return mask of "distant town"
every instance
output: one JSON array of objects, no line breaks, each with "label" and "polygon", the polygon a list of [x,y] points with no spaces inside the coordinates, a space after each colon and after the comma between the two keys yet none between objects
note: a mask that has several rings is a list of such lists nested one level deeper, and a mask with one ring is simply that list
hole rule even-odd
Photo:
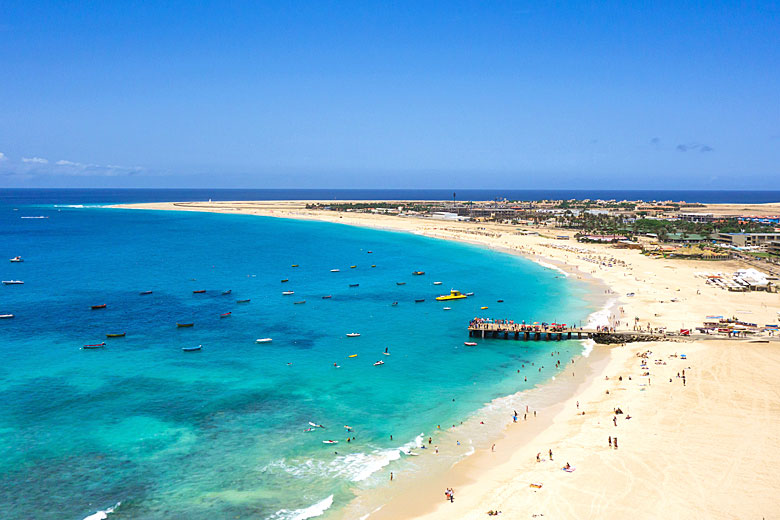
[{"label": "distant town", "polygon": [[[394,215],[404,218],[417,218],[453,221],[487,222],[518,226],[517,233],[549,233],[559,230],[574,231],[573,239],[583,242],[611,244],[615,247],[641,249],[645,254],[705,260],[722,260],[736,258],[760,261],[765,267],[769,264],[780,265],[780,215],[723,214],[708,212],[708,205],[678,201],[556,200],[516,201],[498,199],[491,201],[411,201],[312,203],[306,205],[309,209]],[[573,237],[568,233],[556,237],[567,241]]]}]

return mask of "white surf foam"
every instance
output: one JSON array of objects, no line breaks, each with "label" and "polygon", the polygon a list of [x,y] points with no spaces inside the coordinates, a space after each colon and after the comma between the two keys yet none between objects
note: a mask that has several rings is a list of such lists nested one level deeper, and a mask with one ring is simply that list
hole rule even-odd
[{"label": "white surf foam", "polygon": [[333,495],[331,495],[326,498],[306,508],[291,510],[282,509],[278,511],[271,516],[270,519],[275,520],[304,520],[322,515],[325,511],[331,507],[333,503]]},{"label": "white surf foam", "polygon": [[546,268],[557,271],[566,277],[567,277],[571,276],[567,272],[555,265],[545,262],[541,260],[535,260],[538,264]]},{"label": "white surf foam", "polygon": [[121,502],[117,502],[114,506],[97,512],[84,518],[84,520],[103,520],[107,519],[109,514],[113,513],[121,504]]}]

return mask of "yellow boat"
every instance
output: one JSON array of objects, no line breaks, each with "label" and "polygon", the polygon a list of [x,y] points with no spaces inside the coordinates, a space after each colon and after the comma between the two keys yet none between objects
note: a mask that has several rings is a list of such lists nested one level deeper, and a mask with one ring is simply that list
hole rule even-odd
[{"label": "yellow boat", "polygon": [[350,358],[358,357],[357,356],[357,354],[353,354],[351,355],[347,356]]},{"label": "yellow boat", "polygon": [[463,299],[468,297],[457,290],[451,290],[450,295],[443,295],[436,297],[436,301],[446,301],[450,300]]},{"label": "yellow boat", "polygon": [[482,310],[485,310],[489,308],[487,306],[483,306],[479,308]]}]

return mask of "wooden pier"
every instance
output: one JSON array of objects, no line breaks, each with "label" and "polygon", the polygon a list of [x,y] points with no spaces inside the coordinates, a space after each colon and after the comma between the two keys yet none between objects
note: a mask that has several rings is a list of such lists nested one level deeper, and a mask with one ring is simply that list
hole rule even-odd
[{"label": "wooden pier", "polygon": [[668,339],[666,335],[646,332],[628,331],[606,331],[593,328],[561,327],[544,327],[537,325],[527,325],[511,323],[471,322],[468,327],[469,337],[487,339],[508,339],[530,341],[554,341],[592,339],[597,343],[604,344],[612,344],[642,341],[656,341]]}]

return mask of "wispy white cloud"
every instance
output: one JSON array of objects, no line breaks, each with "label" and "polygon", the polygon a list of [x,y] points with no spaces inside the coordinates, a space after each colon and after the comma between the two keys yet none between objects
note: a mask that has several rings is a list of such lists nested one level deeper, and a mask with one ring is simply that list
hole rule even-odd
[{"label": "wispy white cloud", "polygon": [[61,166],[67,166],[80,167],[85,166],[84,164],[67,160],[62,159],[55,162],[56,165]]},{"label": "wispy white cloud", "polygon": [[0,152],[0,161],[4,161],[8,159],[7,158],[3,152]]},{"label": "wispy white cloud", "polygon": [[29,158],[23,157],[22,160],[23,163],[47,164],[48,164],[48,160],[44,158],[36,157]]}]

